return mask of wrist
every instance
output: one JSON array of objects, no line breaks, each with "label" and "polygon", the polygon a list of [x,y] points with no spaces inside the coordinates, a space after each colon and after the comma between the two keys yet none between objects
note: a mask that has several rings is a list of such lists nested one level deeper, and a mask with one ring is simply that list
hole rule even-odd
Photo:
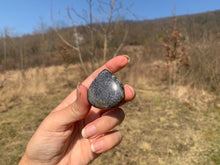
[{"label": "wrist", "polygon": [[25,152],[21,159],[18,165],[30,165],[34,164],[27,156]]},{"label": "wrist", "polygon": [[25,154],[24,154],[21,159],[18,165],[24,165],[28,164],[28,162],[25,156]]}]

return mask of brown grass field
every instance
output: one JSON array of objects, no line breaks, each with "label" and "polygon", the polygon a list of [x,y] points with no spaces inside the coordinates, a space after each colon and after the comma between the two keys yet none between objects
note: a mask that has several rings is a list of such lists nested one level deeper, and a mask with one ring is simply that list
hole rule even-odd
[{"label": "brown grass field", "polygon": [[[120,165],[190,165],[220,165],[220,109],[218,96],[203,89],[194,87],[189,85],[182,85],[176,84],[172,91],[172,95],[170,95],[170,89],[164,81],[163,67],[164,61],[146,62],[142,60],[144,56],[142,52],[143,47],[126,47],[127,53],[131,58],[131,63],[123,70],[115,75],[125,84],[128,83],[135,87],[137,94],[135,101],[123,106],[126,114],[125,120],[118,128],[123,134],[123,141],[118,147],[108,152],[103,154],[91,164],[101,165],[105,164]],[[61,65],[42,68],[32,68],[25,70],[23,74],[19,71],[8,71],[0,74],[0,80],[6,78],[3,86],[0,91],[0,165],[9,165],[17,164],[21,157],[30,138],[41,122],[50,111],[54,108],[76,87],[77,83],[83,80],[82,72],[79,65]]]}]

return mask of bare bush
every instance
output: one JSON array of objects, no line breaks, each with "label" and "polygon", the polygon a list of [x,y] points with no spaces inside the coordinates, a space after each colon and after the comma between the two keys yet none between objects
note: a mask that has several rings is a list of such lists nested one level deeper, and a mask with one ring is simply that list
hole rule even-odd
[{"label": "bare bush", "polygon": [[[182,41],[181,40],[182,35],[179,31],[177,27],[177,19],[174,15],[173,20],[173,25],[170,33],[167,40],[162,41],[162,44],[166,51],[166,53],[164,56],[167,63],[168,72],[169,79],[168,77],[169,83],[170,95],[172,96],[175,89],[175,85],[176,85],[178,80],[180,79],[180,75],[181,67],[183,67],[183,66],[188,68],[190,65],[190,57],[185,52],[186,46],[184,46]],[[182,72],[181,75],[183,74]]]}]

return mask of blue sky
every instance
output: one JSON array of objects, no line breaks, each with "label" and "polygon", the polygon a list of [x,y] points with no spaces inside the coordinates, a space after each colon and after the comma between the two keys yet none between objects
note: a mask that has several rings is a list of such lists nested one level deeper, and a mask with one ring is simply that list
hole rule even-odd
[{"label": "blue sky", "polygon": [[[38,29],[40,25],[41,19],[49,26],[51,26],[50,9],[51,11],[51,0],[0,0],[0,32],[6,27],[15,34],[19,35],[28,33],[32,33],[33,31]],[[131,9],[135,14],[139,16],[139,19],[152,19],[171,16],[174,10],[175,0],[120,0],[125,4],[134,3]],[[178,15],[199,13],[208,11],[219,10],[220,8],[220,0],[176,0],[176,14]],[[64,17],[58,16],[58,11],[64,15],[65,13],[66,7],[73,7],[80,12],[82,8],[87,8],[85,0],[53,0],[53,11],[54,19],[58,21],[68,23]],[[128,18],[131,19],[136,19],[130,15]]]}]

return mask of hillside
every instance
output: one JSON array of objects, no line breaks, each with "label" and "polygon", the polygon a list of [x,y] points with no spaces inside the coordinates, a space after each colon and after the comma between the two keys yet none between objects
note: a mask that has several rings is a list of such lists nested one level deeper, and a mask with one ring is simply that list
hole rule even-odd
[{"label": "hillside", "polygon": [[[120,165],[166,165],[170,164],[177,165],[201,164],[220,165],[220,159],[220,60],[220,11],[191,15],[179,16],[175,25],[174,17],[154,20],[136,21],[127,21],[117,25],[109,37],[107,59],[112,58],[114,52],[123,37],[122,26],[128,26],[129,30],[128,36],[120,53],[129,55],[131,60],[127,67],[115,75],[125,84],[130,84],[136,89],[137,95],[134,101],[122,107],[125,111],[126,115],[125,121],[117,128],[123,133],[124,137],[122,143],[111,151],[103,154],[91,164],[101,165],[105,164]],[[0,165],[13,165],[18,163],[30,138],[41,122],[76,86],[86,78],[86,74],[79,62],[78,52],[63,43],[52,29],[48,29],[46,33],[40,33],[18,37],[7,36],[0,39],[0,154]],[[103,64],[103,36],[96,32],[95,58],[91,57],[88,53],[91,48],[86,36],[88,36],[87,27],[78,27],[78,30],[85,40],[81,43],[82,56],[85,65],[89,72]],[[59,33],[69,42],[74,43],[74,37],[72,33],[73,28],[59,29]]]},{"label": "hillside", "polygon": [[[3,33],[4,38],[0,38],[0,69],[1,71],[13,69],[19,69],[40,66],[56,65],[61,63],[70,62],[78,63],[79,61],[77,54],[69,47],[62,43],[62,42],[52,28],[48,28],[46,33],[41,33],[41,29],[35,31],[36,34],[30,35],[25,35],[21,37],[16,37],[10,36],[11,32],[6,29]],[[198,14],[181,16],[177,16],[177,26],[179,30],[183,35],[182,40],[191,44],[199,43],[216,39],[219,37],[220,25],[220,10],[217,11]],[[161,48],[158,44],[160,45],[159,40],[167,38],[167,33],[173,25],[173,18],[163,18],[163,19],[136,21],[126,21],[122,22],[128,27],[129,32],[126,40],[125,45],[135,45],[154,46],[156,50]],[[123,37],[120,30],[122,25],[117,25],[114,30],[111,39],[109,39],[109,51],[119,44]],[[73,29],[71,28],[64,28],[59,30],[60,34],[68,41],[72,44],[74,42]],[[88,26],[79,26],[78,30],[84,38],[88,38],[87,30]],[[103,49],[103,38],[98,38],[97,49]],[[86,40],[82,46],[83,48],[89,46]],[[83,59],[88,60],[88,55],[83,55]],[[97,51],[95,55],[99,56],[101,52]],[[94,27],[100,28],[95,23]],[[109,59],[113,56],[109,53]],[[160,54],[156,52],[156,56],[160,56]],[[101,34],[97,34],[97,36]]]}]

